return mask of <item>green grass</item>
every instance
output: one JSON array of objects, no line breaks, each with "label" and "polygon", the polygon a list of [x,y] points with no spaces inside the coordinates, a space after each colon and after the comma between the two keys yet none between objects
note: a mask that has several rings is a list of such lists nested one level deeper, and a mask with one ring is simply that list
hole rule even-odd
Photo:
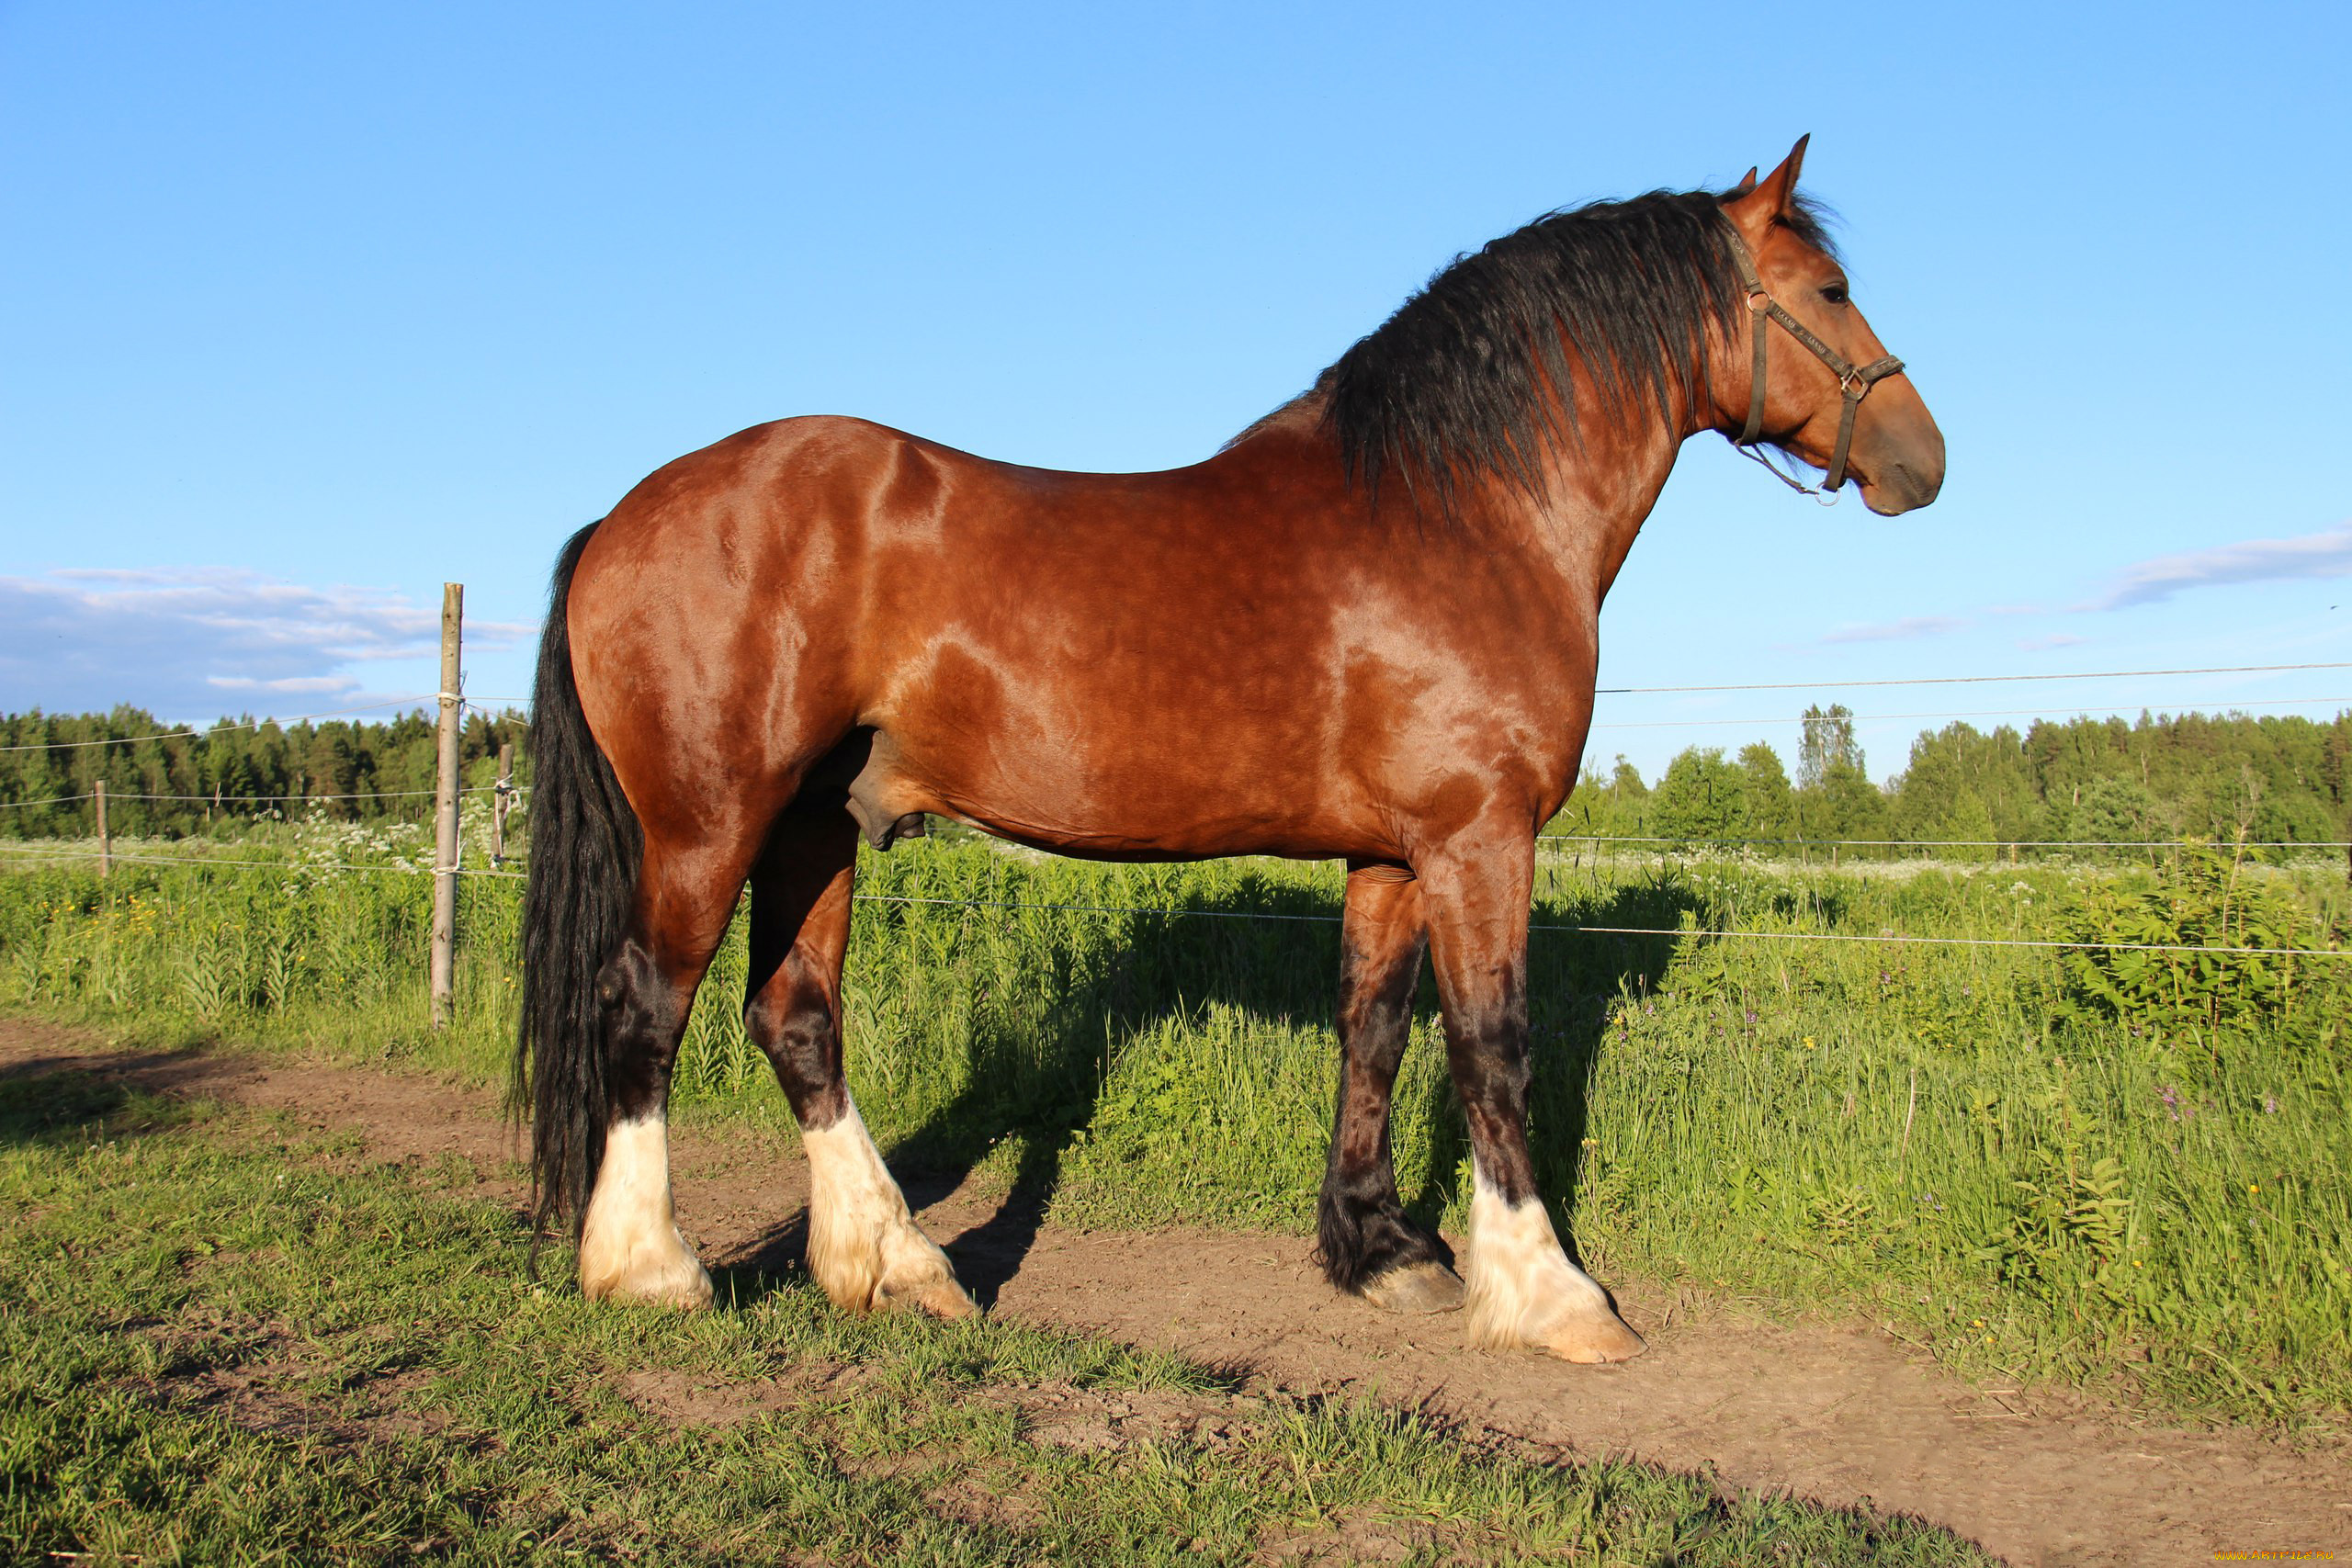
[{"label": "green grass", "polygon": [[1310,1547],[1338,1557],[1392,1548],[1405,1560],[1652,1564],[1966,1564],[1988,1561],[1950,1535],[1912,1522],[1770,1498],[1719,1498],[1705,1482],[1618,1461],[1552,1467],[1479,1453],[1380,1408],[1242,1394],[1182,1360],[1003,1322],[843,1317],[803,1280],[733,1274],[709,1314],[591,1306],[529,1279],[526,1238],[487,1173],[455,1156],[434,1168],[365,1165],[356,1142],[54,1071],[0,1078],[0,1201],[15,1218],[0,1237],[0,1552],[10,1560],[134,1562],[641,1561],[912,1563],[1243,1562]]},{"label": "green grass", "polygon": [[[2303,961],[2279,1010],[2215,1023],[2210,1009],[2101,1020],[2052,952],[1536,932],[1530,955],[1538,1167],[1602,1278],[1635,1275],[1770,1313],[1868,1314],[1966,1372],[2080,1383],[2177,1416],[2246,1421],[2316,1434],[2345,1430],[2352,1403],[2352,963]],[[1193,1223],[1307,1231],[1334,1086],[1335,924],[1209,918],[1201,911],[1329,917],[1340,888],[1336,866],[1260,861],[1122,868],[1010,855],[975,842],[930,841],[865,860],[860,890],[894,897],[980,900],[982,907],[860,903],[846,986],[852,1086],[878,1138],[901,1160],[1050,1194],[1055,1219],[1092,1227]],[[500,1077],[512,1022],[515,883],[464,882],[458,1024],[442,1037],[424,1027],[423,878],[124,867],[106,885],[76,868],[0,876],[0,1000],[153,1039],[249,1038]],[[2066,867],[1799,869],[1663,857],[1546,872],[1538,923],[2043,938],[2075,930],[2132,878]],[[707,983],[681,1061],[680,1115],[790,1123],[737,1017],[744,965],[739,928]],[[1396,1156],[1409,1208],[1459,1228],[1466,1152],[1426,987],[1397,1100]],[[2320,929],[2346,916],[2335,872],[2247,871]],[[1109,914],[989,906],[1028,903],[1146,908]]]}]

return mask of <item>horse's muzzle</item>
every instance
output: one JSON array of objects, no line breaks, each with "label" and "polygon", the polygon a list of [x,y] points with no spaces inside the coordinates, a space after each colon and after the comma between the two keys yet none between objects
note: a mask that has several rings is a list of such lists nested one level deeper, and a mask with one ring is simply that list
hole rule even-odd
[{"label": "horse's muzzle", "polygon": [[1936,499],[1943,483],[1944,468],[1939,461],[1931,467],[1897,463],[1889,465],[1883,474],[1860,488],[1865,505],[1874,513],[1890,517],[1926,506]]}]

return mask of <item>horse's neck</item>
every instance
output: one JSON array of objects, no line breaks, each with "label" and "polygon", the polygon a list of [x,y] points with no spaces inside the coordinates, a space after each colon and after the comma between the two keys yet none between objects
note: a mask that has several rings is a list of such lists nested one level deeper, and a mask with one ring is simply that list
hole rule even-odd
[{"label": "horse's neck", "polygon": [[[1712,385],[1670,388],[1662,410],[1637,394],[1614,399],[1604,396],[1579,358],[1572,355],[1567,395],[1576,400],[1576,418],[1550,421],[1555,434],[1544,458],[1544,501],[1527,502],[1529,540],[1558,573],[1566,591],[1594,618],[1669,478],[1682,444],[1696,433],[1717,427],[1723,415]],[[1706,356],[1720,364],[1734,362],[1730,345],[1710,326]]]},{"label": "horse's neck", "polygon": [[1683,436],[1657,421],[1612,426],[1589,419],[1580,441],[1571,436],[1554,450],[1545,465],[1545,496],[1541,502],[1521,497],[1504,498],[1503,505],[1519,509],[1525,547],[1546,566],[1573,609],[1596,616],[1669,476]]}]

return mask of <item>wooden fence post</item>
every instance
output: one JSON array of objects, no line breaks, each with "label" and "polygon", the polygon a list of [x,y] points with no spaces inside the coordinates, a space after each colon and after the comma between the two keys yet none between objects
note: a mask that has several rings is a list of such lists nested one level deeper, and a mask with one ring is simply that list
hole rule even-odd
[{"label": "wooden fence post", "polygon": [[459,692],[461,671],[462,583],[445,583],[441,626],[441,664],[435,802],[436,827],[430,943],[430,992],[432,1026],[445,1029],[449,1021],[453,998],[456,877],[458,846],[458,779],[462,706]]},{"label": "wooden fence post", "polygon": [[513,741],[501,742],[498,761],[498,776],[494,790],[492,826],[492,857],[493,865],[503,865],[505,858],[505,823],[514,793],[512,780],[514,755]]},{"label": "wooden fence post", "polygon": [[99,868],[102,877],[110,875],[111,864],[111,844],[107,817],[106,785],[104,780],[94,781],[94,795],[96,833],[99,842]]}]

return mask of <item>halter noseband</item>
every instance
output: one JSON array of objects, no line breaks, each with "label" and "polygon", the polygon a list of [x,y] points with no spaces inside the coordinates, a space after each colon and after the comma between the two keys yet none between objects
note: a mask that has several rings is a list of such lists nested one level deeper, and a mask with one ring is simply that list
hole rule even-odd
[{"label": "halter noseband", "polygon": [[[1747,245],[1736,228],[1731,228],[1731,251],[1742,278],[1751,316],[1752,388],[1747,422],[1733,445],[1802,493],[1834,493],[1841,488],[1860,403],[1878,381],[1903,371],[1905,362],[1890,355],[1858,369],[1770,296],[1761,282]],[[1844,400],[1832,457],[1818,492],[1775,468],[1757,448],[1765,412],[1768,374],[1768,320],[1777,322],[1823,363],[1837,377]]]}]

